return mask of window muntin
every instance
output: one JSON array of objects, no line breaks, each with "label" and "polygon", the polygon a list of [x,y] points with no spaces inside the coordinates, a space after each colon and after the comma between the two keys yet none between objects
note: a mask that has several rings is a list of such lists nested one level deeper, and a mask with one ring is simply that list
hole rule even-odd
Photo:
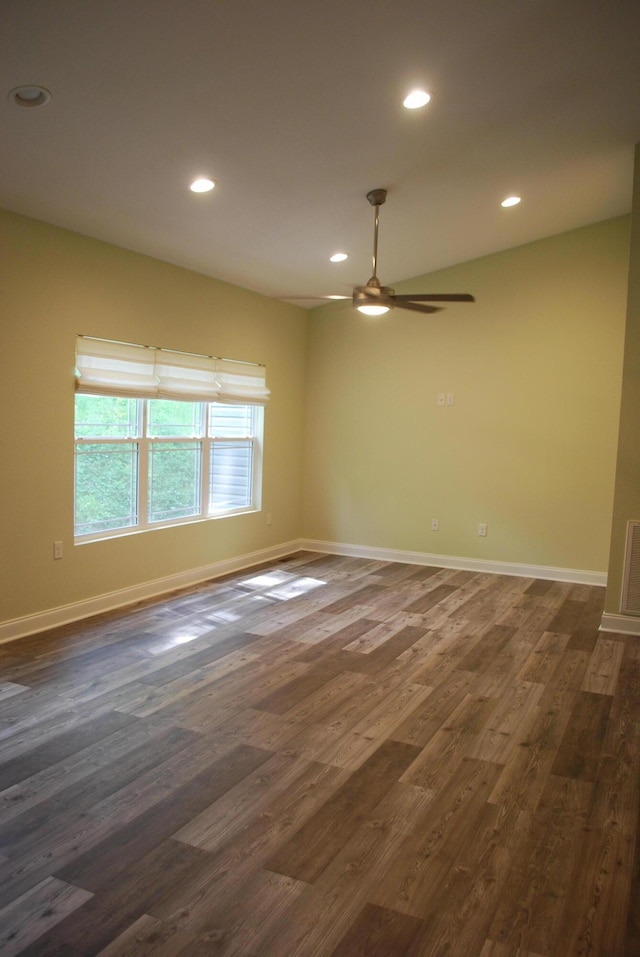
[{"label": "window muntin", "polygon": [[150,399],[131,399],[105,395],[76,394],[76,448],[75,485],[76,539],[88,540],[167,525],[259,509],[263,410],[261,406]]}]

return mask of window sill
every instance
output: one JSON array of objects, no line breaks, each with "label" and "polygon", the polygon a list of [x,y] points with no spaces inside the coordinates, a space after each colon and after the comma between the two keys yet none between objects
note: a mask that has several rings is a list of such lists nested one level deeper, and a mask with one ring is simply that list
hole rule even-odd
[{"label": "window sill", "polygon": [[171,522],[155,523],[144,526],[138,526],[109,530],[102,532],[74,537],[74,547],[109,540],[156,532],[183,526],[201,524],[222,519],[232,518],[249,514],[256,514],[261,512],[261,508],[249,507],[230,511],[212,513],[206,516],[197,516],[189,518],[181,518]]}]

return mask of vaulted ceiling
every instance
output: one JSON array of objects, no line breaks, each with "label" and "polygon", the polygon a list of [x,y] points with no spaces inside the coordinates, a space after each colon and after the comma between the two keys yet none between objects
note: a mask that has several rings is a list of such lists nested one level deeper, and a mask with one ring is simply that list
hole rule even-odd
[{"label": "vaulted ceiling", "polygon": [[[640,140],[640,4],[635,0],[395,0],[25,0],[3,4],[0,11],[1,57],[0,205],[273,296],[348,294],[352,285],[365,282],[371,271],[372,212],[364,196],[374,186],[390,191],[381,213],[379,275],[389,283],[630,211],[634,143]],[[17,106],[10,92],[26,84],[49,89],[52,100],[38,109]],[[417,86],[431,91],[432,101],[422,110],[403,109],[403,96]],[[188,190],[190,181],[203,174],[217,181],[213,192],[197,195]],[[522,196],[521,205],[505,210],[499,203],[510,193]],[[328,257],[339,249],[350,253],[347,262],[332,265]]]}]

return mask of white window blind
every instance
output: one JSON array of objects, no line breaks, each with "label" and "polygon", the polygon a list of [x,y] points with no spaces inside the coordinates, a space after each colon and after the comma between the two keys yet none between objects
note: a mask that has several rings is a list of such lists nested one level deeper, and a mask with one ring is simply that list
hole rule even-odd
[{"label": "white window blind", "polygon": [[265,405],[270,393],[266,386],[265,367],[255,364],[201,355],[181,353],[163,349],[78,336],[76,342],[76,388],[78,392],[134,398],[162,398],[180,400]]}]

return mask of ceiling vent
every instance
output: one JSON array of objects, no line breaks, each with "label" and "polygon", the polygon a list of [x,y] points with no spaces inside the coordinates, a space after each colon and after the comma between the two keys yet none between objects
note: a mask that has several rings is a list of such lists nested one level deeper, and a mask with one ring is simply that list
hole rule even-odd
[{"label": "ceiling vent", "polygon": [[629,521],[627,528],[627,539],[623,581],[622,602],[621,613],[627,615],[640,616],[640,521]]}]

